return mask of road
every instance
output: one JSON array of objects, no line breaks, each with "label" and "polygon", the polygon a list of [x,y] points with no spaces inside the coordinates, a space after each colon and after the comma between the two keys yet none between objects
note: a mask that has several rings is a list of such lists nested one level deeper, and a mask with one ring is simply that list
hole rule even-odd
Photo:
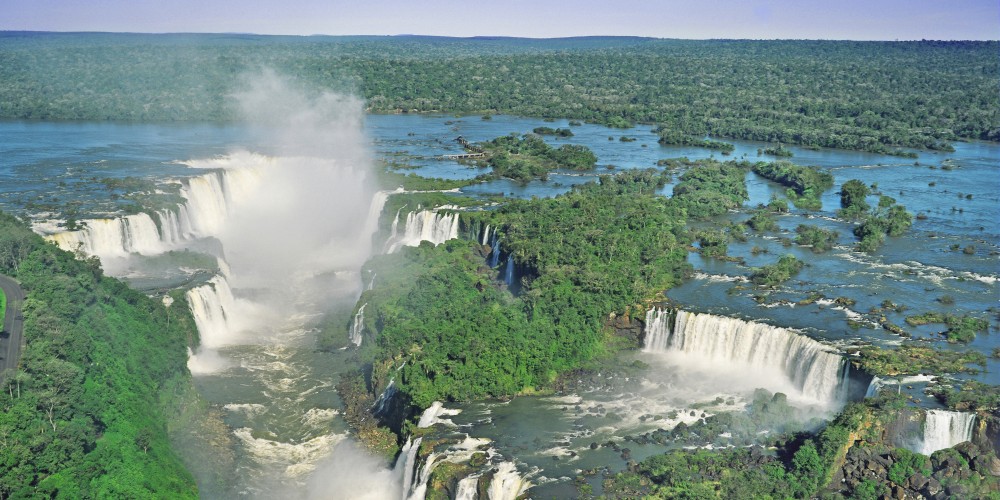
[{"label": "road", "polygon": [[0,286],[6,296],[7,302],[2,333],[0,337],[0,381],[6,375],[8,369],[16,369],[20,356],[23,328],[23,322],[21,306],[25,297],[22,289],[16,281],[4,275],[0,275]]}]

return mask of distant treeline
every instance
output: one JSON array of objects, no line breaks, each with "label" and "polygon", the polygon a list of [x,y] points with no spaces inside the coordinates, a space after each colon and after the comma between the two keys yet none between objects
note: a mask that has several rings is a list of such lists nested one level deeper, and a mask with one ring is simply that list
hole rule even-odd
[{"label": "distant treeline", "polygon": [[499,113],[584,120],[618,126],[636,123],[656,124],[675,133],[885,152],[901,147],[949,149],[948,142],[964,138],[1000,141],[997,42],[693,41],[595,37],[553,40],[490,38],[458,39],[430,37],[274,37],[247,35],[178,35],[56,34],[9,32],[0,34],[0,118],[112,120],[231,120],[233,116],[226,96],[238,89],[246,75],[268,66],[319,87],[355,92],[366,98],[371,112]]}]

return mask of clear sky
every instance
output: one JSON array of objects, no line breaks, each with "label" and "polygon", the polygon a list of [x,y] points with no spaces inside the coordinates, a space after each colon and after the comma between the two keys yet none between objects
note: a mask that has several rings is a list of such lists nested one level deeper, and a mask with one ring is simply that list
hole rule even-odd
[{"label": "clear sky", "polygon": [[717,38],[790,38],[880,40],[945,39],[1000,39],[1000,1],[996,0],[511,0],[497,1],[469,0],[1,0],[0,5],[0,30],[151,32],[237,32],[267,34],[387,35],[406,34],[461,36],[513,36],[542,38],[587,35],[626,35],[694,39]]}]

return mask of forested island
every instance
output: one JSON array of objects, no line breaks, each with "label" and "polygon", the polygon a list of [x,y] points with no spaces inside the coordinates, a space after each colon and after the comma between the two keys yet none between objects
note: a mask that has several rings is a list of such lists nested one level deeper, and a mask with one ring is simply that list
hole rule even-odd
[{"label": "forested island", "polygon": [[[882,498],[1000,498],[1000,388],[975,378],[996,364],[984,354],[996,325],[996,307],[971,310],[950,295],[996,289],[994,273],[915,262],[901,242],[930,242],[928,253],[952,262],[996,260],[993,230],[959,217],[973,195],[954,187],[961,175],[983,175],[972,152],[957,164],[936,157],[972,141],[1000,141],[997,42],[690,41],[607,36],[551,40],[413,37],[269,37],[250,35],[151,35],[2,32],[0,47],[0,118],[25,123],[91,121],[191,124],[239,122],[229,95],[262,64],[312,89],[348,89],[364,100],[364,112],[403,115],[445,112],[439,133],[399,129],[370,166],[363,153],[336,164],[340,176],[300,186],[266,168],[307,171],[313,166],[293,153],[229,153],[207,159],[156,158],[153,171],[186,161],[196,174],[98,178],[44,173],[38,185],[59,184],[57,194],[13,195],[20,218],[0,214],[0,270],[25,288],[25,349],[17,371],[5,373],[0,401],[0,497],[190,497],[221,492],[264,496],[276,490],[236,489],[237,473],[256,466],[295,486],[316,481],[333,468],[314,457],[355,438],[368,453],[351,474],[368,475],[367,459],[374,455],[377,482],[418,498],[525,498],[531,481],[555,483],[561,495],[619,498]],[[367,249],[355,267],[287,267],[277,282],[230,268],[225,229],[242,193],[258,193],[250,213],[270,222],[271,192],[254,190],[262,177],[280,194],[317,189],[320,198],[360,196],[340,213],[290,212],[271,231],[293,225],[307,235],[328,219],[365,232],[357,241],[315,244],[324,256],[355,246]],[[787,384],[774,391],[755,385],[688,396],[697,382],[656,364],[676,354],[711,361],[705,366],[680,365],[707,379],[734,366],[748,367],[729,382],[755,384],[758,370]],[[499,414],[520,400],[572,430],[524,444]],[[644,165],[620,169],[600,155],[591,138],[619,147],[703,150],[695,159],[660,156]],[[870,153],[845,175],[834,166],[796,161],[823,147]],[[505,118],[517,114],[542,122],[471,139],[456,134]],[[675,298],[719,299],[777,312],[768,321]],[[646,392],[677,395],[671,405],[621,409],[613,404]],[[906,284],[923,296],[863,290],[865,280]],[[248,230],[245,247],[306,244]],[[781,324],[798,314],[817,316],[824,328]],[[960,423],[962,444],[930,442]],[[892,179],[919,178],[903,187],[869,179],[868,168]],[[863,276],[853,290],[841,290],[840,273]],[[560,480],[543,476],[539,457],[559,468]],[[958,206],[926,208],[944,193]],[[287,485],[262,473],[260,482],[280,490]],[[948,229],[918,225],[922,214]],[[238,471],[223,479],[212,466]]]}]

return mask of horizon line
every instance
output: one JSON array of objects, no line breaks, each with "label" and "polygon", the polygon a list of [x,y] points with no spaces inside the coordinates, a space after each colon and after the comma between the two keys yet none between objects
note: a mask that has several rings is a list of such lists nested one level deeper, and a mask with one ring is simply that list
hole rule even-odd
[{"label": "horizon line", "polygon": [[840,42],[1000,42],[1000,38],[993,39],[985,38],[959,38],[939,39],[927,38],[915,39],[823,38],[689,38],[661,37],[642,35],[612,35],[602,34],[556,36],[558,37],[534,37],[507,35],[477,35],[463,36],[407,33],[393,34],[287,34],[240,32],[178,31],[154,32],[124,31],[105,31],[83,30],[63,31],[20,29],[0,29],[0,34],[15,33],[48,34],[66,34],[147,35],[161,36],[178,35],[227,35],[273,37],[295,37],[299,38],[324,37],[332,38],[339,37],[366,37],[381,38],[406,37],[443,38],[461,40],[488,39],[535,40],[543,41],[589,38],[626,38],[650,40],[701,41],[817,41]]}]

